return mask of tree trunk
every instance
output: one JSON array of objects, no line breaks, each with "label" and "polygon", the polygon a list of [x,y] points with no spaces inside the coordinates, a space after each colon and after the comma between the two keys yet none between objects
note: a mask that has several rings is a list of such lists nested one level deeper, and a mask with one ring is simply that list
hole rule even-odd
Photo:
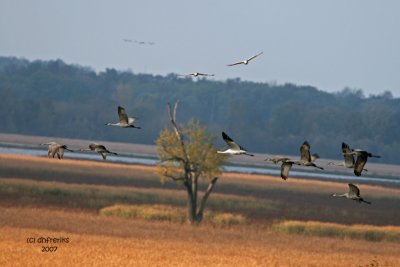
[{"label": "tree trunk", "polygon": [[188,198],[187,196],[188,203],[187,201],[187,218],[190,224],[194,224],[196,220],[196,203],[194,202],[194,198],[191,185],[189,182],[185,182],[185,186],[187,191]]},{"label": "tree trunk", "polygon": [[218,177],[214,177],[210,182],[206,191],[201,201],[200,205],[198,209],[198,212],[196,216],[196,222],[199,223],[202,221],[203,217],[203,213],[207,200],[213,189],[218,179]]}]

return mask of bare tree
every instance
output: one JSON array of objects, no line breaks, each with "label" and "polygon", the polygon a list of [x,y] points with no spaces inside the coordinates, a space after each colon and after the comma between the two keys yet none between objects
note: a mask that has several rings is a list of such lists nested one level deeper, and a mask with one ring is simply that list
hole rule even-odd
[{"label": "bare tree", "polygon": [[[167,104],[173,130],[165,129],[161,132],[159,137],[156,141],[159,155],[161,162],[158,166],[158,173],[162,179],[170,179],[174,181],[183,183],[187,193],[188,221],[192,224],[201,222],[203,218],[203,213],[207,200],[215,185],[221,172],[220,167],[226,158],[225,155],[218,154],[216,149],[212,143],[213,137],[207,134],[206,127],[201,126],[198,121],[192,120],[186,125],[178,126],[176,120],[176,114],[178,103],[177,101],[172,110],[170,103]],[[208,186],[200,201],[198,194],[199,180],[201,177],[209,180]]]}]

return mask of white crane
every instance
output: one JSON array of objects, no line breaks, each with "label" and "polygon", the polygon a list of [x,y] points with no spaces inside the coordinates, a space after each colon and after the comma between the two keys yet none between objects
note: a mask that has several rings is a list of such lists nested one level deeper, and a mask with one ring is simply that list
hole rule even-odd
[{"label": "white crane", "polygon": [[357,201],[361,203],[362,202],[369,204],[372,202],[366,201],[360,196],[360,191],[358,187],[353,184],[348,184],[349,188],[349,191],[343,194],[337,194],[335,193],[331,196],[336,197],[344,197],[348,199],[351,199]]},{"label": "white crane", "polygon": [[80,151],[93,151],[98,153],[102,155],[103,160],[106,160],[107,154],[111,154],[118,155],[117,153],[107,150],[105,146],[100,144],[95,143],[91,143],[89,146],[89,149],[80,149]]},{"label": "white crane", "polygon": [[255,156],[252,154],[247,153],[246,149],[236,143],[224,132],[222,132],[222,137],[229,147],[227,150],[221,151],[217,151],[217,153],[235,155],[242,155],[240,154],[251,156]]},{"label": "white crane", "polygon": [[115,126],[125,128],[134,128],[141,129],[141,127],[138,127],[134,126],[134,123],[137,118],[133,117],[128,117],[128,116],[124,108],[120,106],[118,106],[118,110],[119,122],[115,123],[106,123],[105,125],[111,126]]},{"label": "white crane", "polygon": [[62,159],[64,154],[65,149],[66,150],[72,152],[74,151],[69,149],[68,149],[66,145],[64,145],[51,141],[53,142],[43,143],[40,145],[47,145],[48,147],[48,155],[49,159],[50,157],[54,158],[56,154],[58,158],[58,159]]},{"label": "white crane", "polygon": [[241,64],[247,65],[250,61],[262,54],[264,53],[262,52],[249,58],[244,60],[240,61],[230,64],[226,65],[229,66],[233,66]]}]

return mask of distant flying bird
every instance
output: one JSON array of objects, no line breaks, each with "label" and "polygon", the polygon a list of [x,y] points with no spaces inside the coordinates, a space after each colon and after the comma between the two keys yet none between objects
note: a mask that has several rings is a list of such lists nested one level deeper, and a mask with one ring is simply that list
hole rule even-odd
[{"label": "distant flying bird", "polygon": [[319,156],[320,155],[316,154],[311,155],[310,150],[310,144],[306,141],[304,141],[300,148],[300,155],[301,157],[299,161],[296,161],[296,164],[299,165],[306,166],[310,166],[323,170],[324,168],[317,166],[314,162]]},{"label": "distant flying bird", "polygon": [[259,56],[260,55],[264,53],[262,52],[249,58],[245,60],[237,62],[230,64],[226,65],[229,66],[233,66],[241,64],[247,65],[251,60]]},{"label": "distant flying bird", "polygon": [[360,149],[352,149],[350,153],[348,152],[343,154],[350,155],[356,155],[357,157],[354,167],[354,174],[357,176],[361,176],[361,174],[363,170],[366,163],[367,163],[368,157],[372,157],[379,158],[381,157],[377,155],[374,155],[364,150]]},{"label": "distant flying bird", "polygon": [[68,149],[66,145],[59,144],[55,142],[49,142],[47,143],[43,143],[40,145],[47,145],[48,147],[48,155],[49,159],[50,157],[54,158],[56,154],[58,158],[58,159],[62,159],[64,154],[65,149],[66,150],[72,152],[74,151],[69,149]]},{"label": "distant flying bird", "polygon": [[252,154],[248,154],[245,148],[244,148],[236,143],[224,132],[222,132],[222,137],[229,147],[227,150],[223,151],[217,151],[217,153],[235,155],[242,155],[240,154],[251,156],[255,156]]},{"label": "distant flying bird", "polygon": [[80,149],[80,151],[93,151],[98,153],[102,155],[103,160],[106,160],[107,154],[111,154],[118,155],[117,153],[107,150],[105,146],[96,143],[92,143],[89,145],[89,149]]},{"label": "distant flying bird", "polygon": [[115,123],[106,123],[105,125],[111,126],[115,126],[125,128],[134,128],[141,129],[141,127],[138,127],[134,126],[134,123],[137,118],[133,117],[128,117],[128,116],[124,108],[120,106],[118,106],[118,110],[119,122]]},{"label": "distant flying bird", "polygon": [[152,41],[147,42],[145,41],[134,40],[130,39],[123,39],[124,42],[135,43],[141,45],[153,45],[156,43]]},{"label": "distant flying bird", "polygon": [[366,201],[360,196],[360,191],[358,187],[353,184],[348,184],[349,188],[349,190],[347,193],[341,194],[336,194],[336,193],[331,196],[336,197],[343,197],[357,201],[360,203],[363,202],[368,204],[372,204],[370,203],[372,202]]},{"label": "distant flying bird", "polygon": [[202,76],[216,76],[213,74],[209,74],[197,72],[192,72],[194,73],[191,73],[183,75],[178,75],[181,76],[191,76],[195,77]]}]

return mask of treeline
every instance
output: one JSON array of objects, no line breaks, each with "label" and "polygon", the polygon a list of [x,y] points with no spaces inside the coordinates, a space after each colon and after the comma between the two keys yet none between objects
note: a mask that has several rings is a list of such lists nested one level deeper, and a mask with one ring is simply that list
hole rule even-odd
[{"label": "treeline", "polygon": [[[178,122],[185,122],[194,117],[208,126],[211,132],[217,134],[216,146],[225,146],[220,136],[221,131],[225,131],[250,151],[277,154],[288,154],[297,155],[301,144],[305,139],[311,143],[313,152],[317,152],[323,157],[340,159],[340,146],[342,141],[348,142],[352,147],[363,148],[383,156],[382,163],[400,163],[400,157],[396,156],[400,149],[400,98],[392,98],[391,92],[365,97],[361,90],[345,89],[337,93],[327,93],[310,86],[300,86],[292,84],[279,85],[263,83],[245,82],[238,79],[223,81],[183,78],[174,75],[158,76],[119,71],[111,69],[98,73],[89,68],[65,64],[62,60],[48,61],[30,61],[14,58],[0,57],[0,111],[1,117],[0,132],[128,142],[134,143],[153,144],[162,128],[169,126],[166,105],[167,101],[174,102],[179,99]],[[137,124],[143,130],[108,127],[104,123],[117,121],[117,105],[125,106],[128,114],[139,118]]]}]

